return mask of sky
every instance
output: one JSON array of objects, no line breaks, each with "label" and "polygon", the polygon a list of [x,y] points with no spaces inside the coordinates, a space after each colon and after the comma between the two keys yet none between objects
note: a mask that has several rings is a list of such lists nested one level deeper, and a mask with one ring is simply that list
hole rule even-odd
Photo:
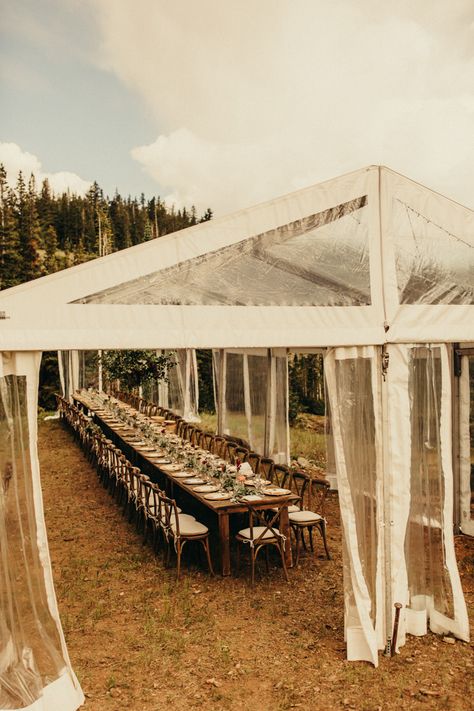
[{"label": "sky", "polygon": [[83,193],[95,179],[108,194],[159,196],[178,207],[196,205],[199,212],[211,207],[216,215],[236,210],[371,164],[386,165],[466,205],[474,208],[474,2],[467,0],[399,0],[390,3],[373,0],[116,0],[0,0],[0,157],[13,183],[19,169],[50,180],[53,190]]}]

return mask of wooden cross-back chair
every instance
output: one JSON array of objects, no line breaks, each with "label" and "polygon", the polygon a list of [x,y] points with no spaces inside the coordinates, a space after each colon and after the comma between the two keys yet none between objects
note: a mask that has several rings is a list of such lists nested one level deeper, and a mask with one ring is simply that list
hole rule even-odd
[{"label": "wooden cross-back chair", "polygon": [[[296,538],[296,550],[295,565],[298,565],[301,542],[306,549],[304,533],[308,531],[309,542],[311,551],[314,552],[313,541],[313,529],[317,529],[321,535],[327,558],[331,558],[328,548],[326,530],[326,520],[324,516],[324,510],[325,500],[330,487],[329,482],[320,478],[310,478],[306,473],[298,471],[291,471],[290,488],[300,497],[300,510],[289,512],[289,521]],[[320,509],[318,511],[312,510],[316,508]],[[305,509],[305,503],[309,507]]]},{"label": "wooden cross-back chair", "polygon": [[[287,499],[276,506],[274,511],[270,517],[266,517],[265,510],[260,510],[256,508],[250,503],[246,502],[249,515],[249,527],[239,531],[236,536],[238,543],[248,546],[250,552],[251,568],[251,584],[254,585],[255,575],[255,568],[257,557],[261,549],[265,549],[267,572],[269,572],[268,550],[268,546],[276,547],[279,552],[285,577],[288,582],[288,576],[285,559],[285,539],[282,533],[278,530],[277,524],[282,510],[287,504]],[[240,567],[240,545],[237,550],[238,553],[237,564]]]},{"label": "wooden cross-back chair", "polygon": [[160,526],[165,540],[167,544],[166,564],[169,564],[171,553],[171,545],[175,550],[177,558],[177,580],[180,576],[182,551],[186,543],[190,541],[196,541],[201,543],[205,551],[210,573],[214,575],[210,553],[209,542],[209,529],[204,525],[199,522],[193,517],[179,512],[175,501],[160,491],[158,493]]},{"label": "wooden cross-back chair", "polygon": [[269,481],[273,482],[273,472],[274,462],[272,458],[266,457],[261,457],[259,465],[259,473],[261,477]]},{"label": "wooden cross-back chair", "polygon": [[215,455],[222,459],[226,459],[227,449],[227,442],[225,438],[219,435],[212,435],[210,451]]},{"label": "wooden cross-back chair", "polygon": [[273,484],[277,486],[285,489],[288,485],[290,477],[290,470],[286,465],[274,463],[273,467],[271,471],[271,480]]},{"label": "wooden cross-back chair", "polygon": [[254,452],[248,452],[245,457],[245,461],[250,464],[251,468],[255,475],[260,473],[260,465],[261,457],[258,453]]},{"label": "wooden cross-back chair", "polygon": [[234,451],[233,456],[233,460],[235,460],[231,463],[235,464],[237,460],[240,460],[240,462],[244,462],[249,453],[249,450],[241,446],[237,446]]},{"label": "wooden cross-back chair", "polygon": [[213,436],[210,432],[202,431],[200,439],[200,447],[210,452],[212,444]]}]

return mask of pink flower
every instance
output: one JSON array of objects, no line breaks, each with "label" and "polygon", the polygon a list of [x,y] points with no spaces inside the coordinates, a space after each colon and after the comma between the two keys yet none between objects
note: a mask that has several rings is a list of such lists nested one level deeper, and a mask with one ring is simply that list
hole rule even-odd
[{"label": "pink flower", "polygon": [[236,477],[236,481],[240,483],[241,483],[245,482],[246,476],[242,474],[238,474]]}]

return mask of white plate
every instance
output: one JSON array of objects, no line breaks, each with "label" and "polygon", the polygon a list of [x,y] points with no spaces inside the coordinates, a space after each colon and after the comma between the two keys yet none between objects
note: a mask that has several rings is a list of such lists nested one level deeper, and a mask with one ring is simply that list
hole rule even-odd
[{"label": "white plate", "polygon": [[[247,486],[256,486],[256,480],[254,479],[247,479],[243,482]],[[271,483],[270,481],[262,479],[260,483],[263,487],[264,486]]]},{"label": "white plate", "polygon": [[229,500],[232,498],[232,494],[224,492],[216,492],[212,493],[206,494],[202,497],[208,500],[214,501],[218,501]]},{"label": "white plate", "polygon": [[219,491],[219,488],[216,486],[211,484],[207,484],[202,486],[196,486],[193,490],[197,493],[213,493]]},{"label": "white plate", "polygon": [[173,478],[183,479],[185,478],[189,478],[189,472],[182,471],[178,471],[172,473]]},{"label": "white plate", "polygon": [[191,477],[183,480],[183,483],[190,485],[200,485],[205,484],[205,480],[201,478],[197,477]]},{"label": "white plate", "polygon": [[182,469],[180,465],[166,464],[168,465],[162,466],[163,471],[172,473],[173,472],[177,472],[182,470],[180,469]]},{"label": "white plate", "polygon": [[161,457],[150,457],[150,458],[155,464],[170,465],[171,465],[171,460]]},{"label": "white plate", "polygon": [[252,502],[255,501],[261,501],[264,497],[260,495],[254,494],[250,494],[242,497],[240,498],[244,501]]},{"label": "white plate", "polygon": [[287,489],[276,487],[267,487],[264,491],[265,496],[266,495],[275,496],[282,496],[286,495],[291,494],[291,491]]}]

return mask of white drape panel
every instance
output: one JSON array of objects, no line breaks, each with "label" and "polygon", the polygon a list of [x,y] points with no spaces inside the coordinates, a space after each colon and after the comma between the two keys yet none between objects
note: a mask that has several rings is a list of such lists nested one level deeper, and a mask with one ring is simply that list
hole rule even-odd
[{"label": "white drape panel", "polygon": [[388,346],[389,365],[384,382],[375,348],[330,349],[324,361],[332,419],[334,448],[344,539],[345,631],[349,659],[365,659],[377,664],[377,649],[383,648],[391,633],[395,613],[394,602],[402,603],[397,649],[405,643],[406,633],[421,635],[429,628],[436,633],[451,633],[463,640],[469,639],[468,618],[455,558],[453,528],[453,487],[451,425],[451,375],[446,345],[424,346]]},{"label": "white drape panel", "polygon": [[348,660],[366,660],[378,665],[378,649],[384,646],[384,609],[382,565],[383,559],[383,529],[379,526],[383,507],[382,494],[381,401],[379,385],[380,381],[376,348],[371,347],[330,349],[327,353],[324,362],[331,411],[334,448],[343,533],[345,609],[345,632]]},{"label": "white drape panel", "polygon": [[455,557],[453,527],[453,481],[452,458],[451,375],[447,347],[443,345],[430,346],[395,346],[390,349],[393,354],[400,351],[408,367],[408,389],[410,404],[409,456],[404,468],[409,467],[409,508],[404,541],[404,550],[409,594],[406,625],[407,632],[422,633],[426,622],[435,633],[451,633],[463,640],[469,640],[468,618]]},{"label": "white drape panel", "polygon": [[40,352],[2,353],[0,359],[0,463],[2,479],[0,489],[1,600],[0,611],[0,708],[5,709],[19,709],[31,711],[75,711],[85,700],[70,664],[58,613],[54,589],[44,520],[37,449],[37,400]]},{"label": "white drape panel", "polygon": [[474,536],[474,520],[472,512],[472,498],[474,494],[472,483],[473,469],[471,462],[471,425],[474,420],[474,414],[471,410],[471,387],[474,388],[474,356],[463,356],[461,362],[460,393],[460,467],[461,529],[465,534]]},{"label": "white drape panel", "polygon": [[175,363],[174,367],[170,368],[168,374],[168,383],[159,388],[159,404],[172,410],[183,417],[187,422],[199,422],[199,399],[198,378],[197,361],[195,349],[178,349],[171,352],[174,356]]},{"label": "white drape panel", "polygon": [[278,463],[287,463],[289,459],[288,384],[287,349],[227,349],[223,351],[213,350],[214,393],[221,433],[238,437],[246,440],[253,450],[271,457]]},{"label": "white drape panel", "polygon": [[72,402],[72,394],[80,387],[80,374],[79,351],[75,350],[70,350],[68,351],[58,351],[58,362],[62,396],[69,401]]}]

